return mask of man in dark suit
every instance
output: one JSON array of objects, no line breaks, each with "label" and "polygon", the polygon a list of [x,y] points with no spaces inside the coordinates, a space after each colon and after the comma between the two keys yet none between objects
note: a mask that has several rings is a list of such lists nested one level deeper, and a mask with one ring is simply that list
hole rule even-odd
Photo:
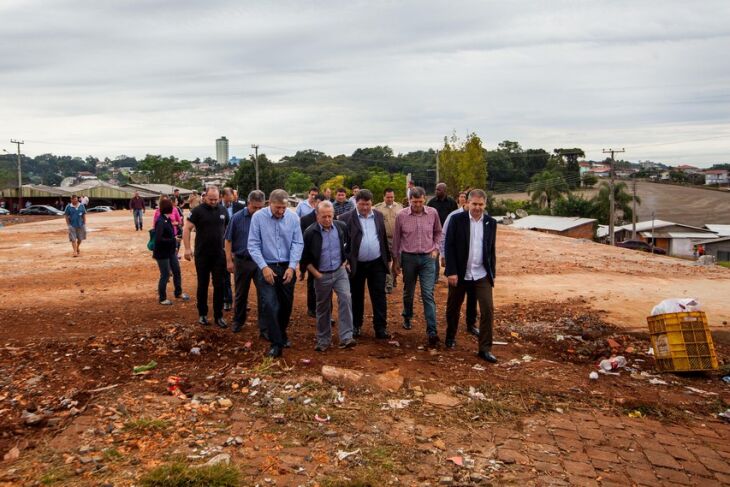
[{"label": "man in dark suit", "polygon": [[369,190],[363,189],[356,194],[356,208],[337,217],[346,224],[349,244],[348,259],[350,266],[350,284],[352,295],[353,321],[353,336],[358,337],[363,324],[364,308],[364,294],[366,281],[373,310],[373,322],[376,338],[383,339],[391,338],[387,328],[387,304],[385,286],[391,258],[387,238],[384,217],[379,211],[372,209],[373,195]]},{"label": "man in dark suit", "polygon": [[[307,312],[309,317],[316,317],[316,301],[314,283],[314,279],[311,273],[307,272],[306,266],[300,266],[301,268],[300,280],[304,280],[305,274],[307,275]],[[317,221],[317,211],[318,203],[324,199],[324,195],[317,194],[314,198],[314,209],[315,210],[300,218],[300,227],[303,235],[307,228]]]},{"label": "man in dark suit", "polygon": [[493,290],[496,268],[496,220],[485,213],[486,193],[479,189],[473,189],[469,195],[468,211],[452,214],[445,238],[446,270],[449,286],[446,317],[447,321],[446,344],[447,348],[454,348],[460,312],[467,290],[473,290],[480,308],[479,358],[494,364],[497,360],[491,352],[494,308],[493,303]]},{"label": "man in dark suit", "polygon": [[324,352],[331,346],[332,332],[331,314],[333,293],[337,294],[339,325],[339,348],[352,348],[356,343],[353,337],[351,294],[347,270],[346,247],[346,225],[340,221],[334,221],[334,208],[330,201],[322,201],[317,206],[317,223],[310,225],[303,234],[304,248],[300,264],[315,279],[317,330],[317,344],[314,351]]}]

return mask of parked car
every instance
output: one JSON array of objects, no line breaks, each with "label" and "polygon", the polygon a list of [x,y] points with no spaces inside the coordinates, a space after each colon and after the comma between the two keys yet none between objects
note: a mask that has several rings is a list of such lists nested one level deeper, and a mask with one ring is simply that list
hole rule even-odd
[{"label": "parked car", "polygon": [[642,251],[662,255],[666,255],[666,251],[664,249],[656,247],[652,247],[649,243],[643,241],[637,240],[628,240],[623,242],[617,243],[616,246],[629,249]]},{"label": "parked car", "polygon": [[90,213],[95,212],[110,212],[114,210],[111,207],[107,206],[95,206],[97,207],[90,208],[86,211]]},{"label": "parked car", "polygon": [[34,205],[20,210],[19,214],[24,215],[42,215],[63,216],[64,212],[57,209],[51,206],[47,205]]},{"label": "parked car", "polygon": [[5,208],[0,208],[0,215],[9,215],[10,213],[10,211]]}]

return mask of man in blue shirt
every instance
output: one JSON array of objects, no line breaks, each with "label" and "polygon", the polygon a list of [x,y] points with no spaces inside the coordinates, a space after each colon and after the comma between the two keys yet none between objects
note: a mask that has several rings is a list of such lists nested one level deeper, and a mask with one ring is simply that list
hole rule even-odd
[{"label": "man in blue shirt", "polygon": [[317,223],[310,225],[304,233],[304,251],[302,256],[301,265],[313,277],[316,296],[317,342],[315,351],[324,352],[331,346],[332,328],[331,318],[332,312],[332,298],[333,292],[337,294],[339,326],[339,348],[352,348],[357,344],[352,336],[353,332],[352,319],[352,308],[345,247],[346,243],[346,228],[344,222],[334,221],[334,210],[331,201],[322,201],[317,208]]},{"label": "man in blue shirt", "polygon": [[81,241],[86,239],[86,230],[85,226],[86,222],[86,209],[84,205],[80,203],[77,195],[72,195],[71,199],[71,203],[67,205],[64,212],[66,221],[68,228],[69,239],[72,245],[73,251],[73,257],[78,257],[80,254],[80,247]]},{"label": "man in blue shirt", "polygon": [[278,189],[271,192],[269,199],[269,207],[255,213],[252,217],[248,240],[248,252],[258,268],[255,280],[260,299],[259,318],[261,322],[268,330],[269,339],[272,345],[268,353],[269,357],[281,357],[284,348],[291,346],[286,331],[292,311],[294,288],[296,280],[295,270],[303,252],[303,240],[298,218],[294,212],[288,210],[288,193],[284,190]]},{"label": "man in blue shirt", "polygon": [[315,211],[315,207],[317,203],[317,197],[319,193],[319,189],[316,187],[310,187],[308,195],[308,199],[300,201],[296,208],[296,213],[299,218],[301,218]]},{"label": "man in blue shirt", "polygon": [[[264,206],[265,200],[265,194],[259,190],[254,190],[249,194],[246,207],[235,213],[226,230],[225,237],[225,248],[227,267],[227,271],[234,274],[235,290],[234,312],[232,326],[232,332],[237,333],[246,322],[247,312],[247,304],[250,286],[257,268],[248,251],[248,239],[251,221],[254,214]],[[267,330],[262,329],[259,321],[260,333],[266,337]]]},{"label": "man in blue shirt", "polygon": [[348,257],[350,268],[350,285],[352,296],[354,337],[360,336],[364,318],[364,296],[366,282],[373,310],[373,323],[376,338],[383,339],[391,338],[387,328],[387,303],[385,291],[386,276],[389,272],[390,252],[388,245],[384,216],[378,211],[372,209],[373,195],[369,190],[363,189],[358,192],[356,199],[357,206],[355,210],[345,213],[338,218],[346,224],[348,239]]}]

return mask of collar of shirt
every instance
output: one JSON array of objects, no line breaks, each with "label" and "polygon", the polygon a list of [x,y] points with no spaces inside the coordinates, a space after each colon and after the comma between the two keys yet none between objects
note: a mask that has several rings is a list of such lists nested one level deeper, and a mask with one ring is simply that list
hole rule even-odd
[{"label": "collar of shirt", "polygon": [[358,217],[360,218],[367,219],[374,218],[374,213],[371,209],[369,213],[369,214],[365,216],[358,212]]},{"label": "collar of shirt", "polygon": [[318,226],[321,232],[328,232],[334,229],[334,225],[332,225],[329,229],[325,229],[322,225],[318,223]]},{"label": "collar of shirt", "polygon": [[478,220],[475,220],[471,214],[469,216],[470,221],[474,223],[478,223],[483,221],[484,219],[484,215],[482,212],[482,214]]}]

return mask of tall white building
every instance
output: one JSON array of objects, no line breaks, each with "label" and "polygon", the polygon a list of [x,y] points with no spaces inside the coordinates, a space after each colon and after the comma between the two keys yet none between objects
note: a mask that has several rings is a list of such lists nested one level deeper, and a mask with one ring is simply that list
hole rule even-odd
[{"label": "tall white building", "polygon": [[223,166],[228,165],[229,155],[229,143],[228,139],[224,136],[216,140],[216,154],[217,164]]}]

